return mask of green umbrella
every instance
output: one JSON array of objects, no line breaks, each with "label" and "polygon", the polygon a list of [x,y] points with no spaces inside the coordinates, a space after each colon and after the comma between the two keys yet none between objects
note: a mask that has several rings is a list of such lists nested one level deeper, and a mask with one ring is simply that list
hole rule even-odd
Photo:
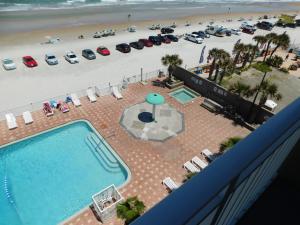
[{"label": "green umbrella", "polygon": [[152,105],[153,105],[152,113],[152,117],[155,122],[155,115],[156,105],[160,105],[164,103],[165,101],[164,97],[161,95],[157,93],[149,93],[146,97],[146,102],[147,102]]}]

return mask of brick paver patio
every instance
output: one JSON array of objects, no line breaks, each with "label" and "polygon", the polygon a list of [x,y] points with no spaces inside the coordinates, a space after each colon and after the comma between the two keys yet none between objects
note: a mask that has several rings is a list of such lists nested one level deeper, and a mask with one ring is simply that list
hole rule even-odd
[{"label": "brick paver patio", "polygon": [[[219,144],[227,138],[234,136],[245,136],[250,133],[247,129],[234,124],[220,115],[214,115],[199,105],[204,100],[200,96],[192,102],[182,105],[173,98],[168,95],[169,90],[149,85],[136,84],[132,84],[122,93],[124,97],[122,100],[117,100],[112,96],[99,97],[96,103],[90,103],[86,97],[81,98],[82,106],[77,108],[71,107],[70,112],[64,114],[58,111],[51,117],[46,117],[41,110],[33,113],[34,123],[29,125],[25,125],[21,117],[16,118],[19,128],[9,131],[4,120],[0,122],[0,145],[2,145],[71,121],[81,119],[85,119],[89,121],[115,150],[128,166],[132,173],[132,177],[128,184],[119,190],[124,197],[133,196],[137,195],[146,204],[147,210],[168,195],[168,192],[161,182],[165,177],[170,176],[176,183],[181,184],[186,172],[181,165],[196,155],[200,157],[200,150],[207,148],[214,152],[218,152]],[[184,131],[175,137],[162,142],[156,142],[140,140],[133,137],[118,123],[125,108],[143,101],[145,97],[149,92],[157,92],[161,94],[165,97],[167,103],[184,114],[185,124]],[[102,224],[97,219],[90,208],[87,208],[66,221],[64,225],[91,225]],[[119,225],[124,223],[120,220],[115,218],[105,224],[110,225]]]}]

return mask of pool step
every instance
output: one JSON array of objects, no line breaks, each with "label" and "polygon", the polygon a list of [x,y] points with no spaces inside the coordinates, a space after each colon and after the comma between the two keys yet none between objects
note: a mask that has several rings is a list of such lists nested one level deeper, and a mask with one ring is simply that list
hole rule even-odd
[{"label": "pool step", "polygon": [[[108,148],[102,140],[93,133],[90,133],[86,138],[86,140],[92,150],[97,153],[97,156],[101,159],[100,162],[106,170],[110,171],[111,172],[119,172],[121,169],[118,161],[117,160],[107,148]],[[102,148],[101,150],[101,146],[103,148],[104,146],[104,151]]]}]

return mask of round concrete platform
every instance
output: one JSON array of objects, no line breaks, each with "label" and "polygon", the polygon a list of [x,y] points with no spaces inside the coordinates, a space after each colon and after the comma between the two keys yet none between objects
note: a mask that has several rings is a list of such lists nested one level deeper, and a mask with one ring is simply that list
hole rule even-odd
[{"label": "round concrete platform", "polygon": [[155,121],[153,121],[152,116],[152,105],[148,104],[147,102],[143,102],[132,106],[124,110],[123,114],[120,120],[120,124],[132,135],[137,138],[145,140],[160,141],[164,141],[169,138],[174,137],[184,129],[184,115],[166,103],[158,106],[156,106]]}]

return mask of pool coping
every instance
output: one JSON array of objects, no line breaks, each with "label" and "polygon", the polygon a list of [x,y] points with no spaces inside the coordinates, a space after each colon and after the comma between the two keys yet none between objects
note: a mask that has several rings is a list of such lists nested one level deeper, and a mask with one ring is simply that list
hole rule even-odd
[{"label": "pool coping", "polygon": [[[168,93],[169,96],[173,98],[178,102],[183,105],[184,105],[191,102],[192,101],[200,96],[201,96],[201,95],[190,88],[184,85],[176,88],[175,88]],[[185,89],[193,94],[195,97],[186,102],[183,102],[173,96],[172,94],[181,89]]]},{"label": "pool coping", "polygon": [[[17,143],[37,136],[60,128],[66,126],[73,124],[77,122],[84,122],[88,124],[91,129],[95,132],[98,137],[109,149],[113,155],[120,163],[123,166],[127,173],[127,178],[124,183],[118,186],[116,186],[118,190],[119,189],[120,189],[127,185],[131,180],[132,178],[132,174],[130,170],[128,165],[126,163],[104,138],[93,125],[89,120],[85,119],[77,119],[79,120],[74,120],[69,122],[63,123],[55,127],[39,132],[35,134],[31,135],[25,137],[8,143],[0,146],[0,151],[2,150],[1,149],[6,147]],[[77,211],[69,217],[60,222],[57,223],[57,225],[60,225],[65,223],[71,219],[77,216],[84,211],[89,208],[93,204],[92,200],[88,205]]]}]

